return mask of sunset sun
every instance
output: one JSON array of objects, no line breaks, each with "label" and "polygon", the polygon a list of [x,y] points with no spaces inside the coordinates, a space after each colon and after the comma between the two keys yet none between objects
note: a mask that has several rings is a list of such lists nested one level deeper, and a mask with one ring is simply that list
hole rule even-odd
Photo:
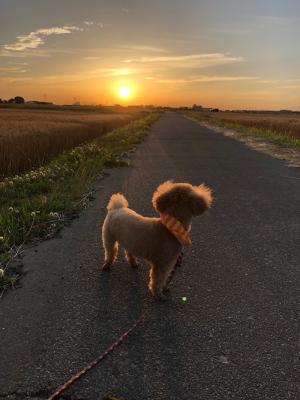
[{"label": "sunset sun", "polygon": [[131,93],[131,91],[129,87],[127,86],[121,86],[118,91],[119,95],[122,99],[128,99],[130,97]]}]

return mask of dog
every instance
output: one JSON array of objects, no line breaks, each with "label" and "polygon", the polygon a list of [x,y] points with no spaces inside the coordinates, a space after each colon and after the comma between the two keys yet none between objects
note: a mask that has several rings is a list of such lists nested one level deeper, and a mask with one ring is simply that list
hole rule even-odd
[{"label": "dog", "polygon": [[191,245],[189,234],[192,222],[192,218],[202,214],[211,207],[212,199],[211,189],[203,184],[199,186],[194,186],[188,183],[176,183],[172,181],[166,181],[157,188],[153,195],[152,203],[156,211],[160,214],[160,218],[148,218],[140,215],[128,207],[127,199],[120,193],[112,195],[107,206],[107,215],[102,226],[102,237],[105,254],[105,261],[102,270],[108,270],[113,264],[118,254],[118,244],[124,248],[126,260],[133,267],[138,267],[137,259],[142,259],[151,265],[149,289],[156,300],[166,300],[166,283],[169,275],[173,269],[183,247]]}]

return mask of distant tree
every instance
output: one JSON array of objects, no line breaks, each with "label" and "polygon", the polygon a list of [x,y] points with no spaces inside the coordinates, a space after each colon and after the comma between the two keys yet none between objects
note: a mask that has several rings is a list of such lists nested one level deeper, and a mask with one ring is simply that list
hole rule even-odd
[{"label": "distant tree", "polygon": [[24,104],[25,102],[24,98],[20,96],[16,96],[14,99],[14,102],[17,104]]},{"label": "distant tree", "polygon": [[1,98],[0,99],[0,104],[4,103],[3,102]]},{"label": "distant tree", "polygon": [[14,98],[12,98],[8,100],[8,103],[14,103],[15,102]]}]

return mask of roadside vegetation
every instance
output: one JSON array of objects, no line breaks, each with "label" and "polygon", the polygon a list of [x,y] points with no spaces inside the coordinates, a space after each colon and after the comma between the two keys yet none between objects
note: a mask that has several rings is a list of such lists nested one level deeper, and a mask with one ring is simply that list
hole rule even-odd
[{"label": "roadside vegetation", "polygon": [[15,259],[21,254],[24,244],[34,238],[40,239],[53,236],[66,222],[73,218],[77,211],[87,204],[91,196],[90,189],[94,180],[101,175],[102,168],[127,164],[122,158],[125,152],[141,141],[147,130],[159,117],[160,113],[151,113],[110,132],[101,136],[94,140],[63,152],[45,165],[24,174],[7,177],[0,182],[0,299],[6,289],[15,285],[18,279],[18,275],[12,266]]},{"label": "roadside vegetation", "polygon": [[233,129],[243,134],[250,135],[254,135],[266,138],[280,145],[287,146],[300,147],[300,114],[254,113],[215,112],[205,113],[207,112],[187,111],[186,110],[185,115],[210,124]]},{"label": "roadside vegetation", "polygon": [[69,111],[13,109],[0,109],[0,178],[14,174],[19,174],[45,164],[54,156],[64,151],[101,136],[105,133],[126,124],[131,121],[140,117],[142,114],[137,112],[130,114],[124,112],[116,113],[110,113],[86,111]]}]

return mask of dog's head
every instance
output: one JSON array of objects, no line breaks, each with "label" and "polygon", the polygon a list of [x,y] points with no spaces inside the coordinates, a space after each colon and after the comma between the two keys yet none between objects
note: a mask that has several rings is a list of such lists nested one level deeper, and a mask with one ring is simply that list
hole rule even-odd
[{"label": "dog's head", "polygon": [[188,183],[177,183],[170,181],[166,181],[157,188],[153,195],[152,202],[155,209],[160,213],[165,213],[173,215],[177,215],[183,212],[187,213],[193,216],[199,215],[206,211],[211,206],[212,198],[211,189],[203,184],[199,186],[194,186]]}]

